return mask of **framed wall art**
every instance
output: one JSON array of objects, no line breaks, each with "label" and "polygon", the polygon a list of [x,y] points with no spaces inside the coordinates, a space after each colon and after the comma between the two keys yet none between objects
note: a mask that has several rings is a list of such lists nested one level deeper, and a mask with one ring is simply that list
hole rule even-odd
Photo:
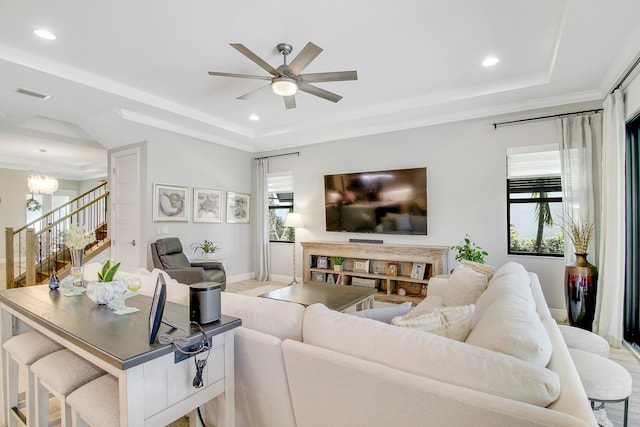
[{"label": "framed wall art", "polygon": [[194,188],[193,193],[193,222],[222,223],[223,207],[223,191],[203,188]]},{"label": "framed wall art", "polygon": [[317,258],[317,268],[324,268],[324,269],[328,268],[328,258],[325,256],[321,256]]},{"label": "framed wall art", "polygon": [[388,263],[387,271],[387,275],[389,276],[396,277],[398,274],[398,263],[393,262],[389,262],[391,263]]},{"label": "framed wall art", "polygon": [[410,277],[414,279],[423,279],[424,277],[425,272],[426,268],[426,263],[419,263],[415,262],[417,263],[413,263],[413,266],[412,271]]},{"label": "framed wall art", "polygon": [[250,195],[245,193],[229,192],[228,190],[227,194],[226,207],[227,211],[226,218],[226,223],[249,223],[250,205]]},{"label": "framed wall art", "polygon": [[370,261],[368,260],[354,260],[354,266],[353,268],[354,272],[358,272],[369,273],[369,265]]},{"label": "framed wall art", "polygon": [[168,221],[188,221],[188,187],[154,183],[153,186],[153,222]]},{"label": "framed wall art", "polygon": [[325,278],[325,277],[324,273],[320,272],[312,272],[312,275],[311,280],[314,281],[324,282]]}]

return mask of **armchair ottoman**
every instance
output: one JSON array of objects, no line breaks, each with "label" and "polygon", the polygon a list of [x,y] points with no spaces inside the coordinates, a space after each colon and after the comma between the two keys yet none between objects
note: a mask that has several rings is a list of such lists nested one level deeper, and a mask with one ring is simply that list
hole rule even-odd
[{"label": "armchair ottoman", "polygon": [[151,253],[154,267],[166,271],[169,276],[181,283],[189,285],[194,283],[205,282],[217,282],[221,284],[221,291],[226,290],[226,273],[223,264],[215,261],[197,262],[191,263],[183,252],[183,248],[179,239],[174,237],[156,240],[158,241],[151,243]]}]

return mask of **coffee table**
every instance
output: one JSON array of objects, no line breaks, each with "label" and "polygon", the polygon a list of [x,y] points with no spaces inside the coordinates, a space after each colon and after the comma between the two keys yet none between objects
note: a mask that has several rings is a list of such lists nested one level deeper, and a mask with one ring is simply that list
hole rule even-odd
[{"label": "coffee table", "polygon": [[332,310],[340,311],[344,311],[348,308],[355,305],[357,310],[372,308],[376,289],[347,285],[327,284],[316,282],[309,282],[301,284],[295,284],[263,294],[259,295],[260,297],[297,303],[306,306],[317,303],[320,303]]}]

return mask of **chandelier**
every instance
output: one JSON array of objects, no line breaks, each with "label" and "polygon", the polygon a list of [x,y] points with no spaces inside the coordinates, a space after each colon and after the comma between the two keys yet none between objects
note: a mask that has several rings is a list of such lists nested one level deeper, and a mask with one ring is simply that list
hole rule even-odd
[{"label": "chandelier", "polygon": [[[30,192],[37,194],[42,194],[49,195],[53,193],[58,190],[59,184],[57,179],[48,175],[35,173],[31,173],[28,178],[27,183]],[[46,153],[47,149],[40,149],[40,153]]]},{"label": "chandelier", "polygon": [[28,185],[29,191],[35,194],[44,194],[49,195],[53,193],[58,190],[59,184],[57,179],[53,177],[45,175],[35,174],[31,174],[28,178]]}]

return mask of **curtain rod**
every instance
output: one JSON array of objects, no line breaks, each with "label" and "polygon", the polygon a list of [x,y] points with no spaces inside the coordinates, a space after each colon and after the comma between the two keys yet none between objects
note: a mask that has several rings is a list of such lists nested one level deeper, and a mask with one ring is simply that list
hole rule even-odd
[{"label": "curtain rod", "polygon": [[299,156],[300,154],[300,152],[290,152],[292,153],[287,153],[274,155],[261,157],[255,158],[253,159],[256,160],[267,159],[277,157],[287,156],[294,155]]},{"label": "curtain rod", "polygon": [[640,63],[640,58],[639,56],[630,68],[623,76],[619,81],[617,85],[616,84],[610,93],[613,93],[622,86],[627,78],[633,73],[635,69]]},{"label": "curtain rod", "polygon": [[552,115],[523,119],[503,122],[493,123],[494,129],[497,129],[498,126],[502,126],[514,124],[523,122],[543,120],[574,115],[578,115],[592,113],[597,113],[603,111],[601,108],[599,109],[587,110],[569,113],[564,113]]}]

